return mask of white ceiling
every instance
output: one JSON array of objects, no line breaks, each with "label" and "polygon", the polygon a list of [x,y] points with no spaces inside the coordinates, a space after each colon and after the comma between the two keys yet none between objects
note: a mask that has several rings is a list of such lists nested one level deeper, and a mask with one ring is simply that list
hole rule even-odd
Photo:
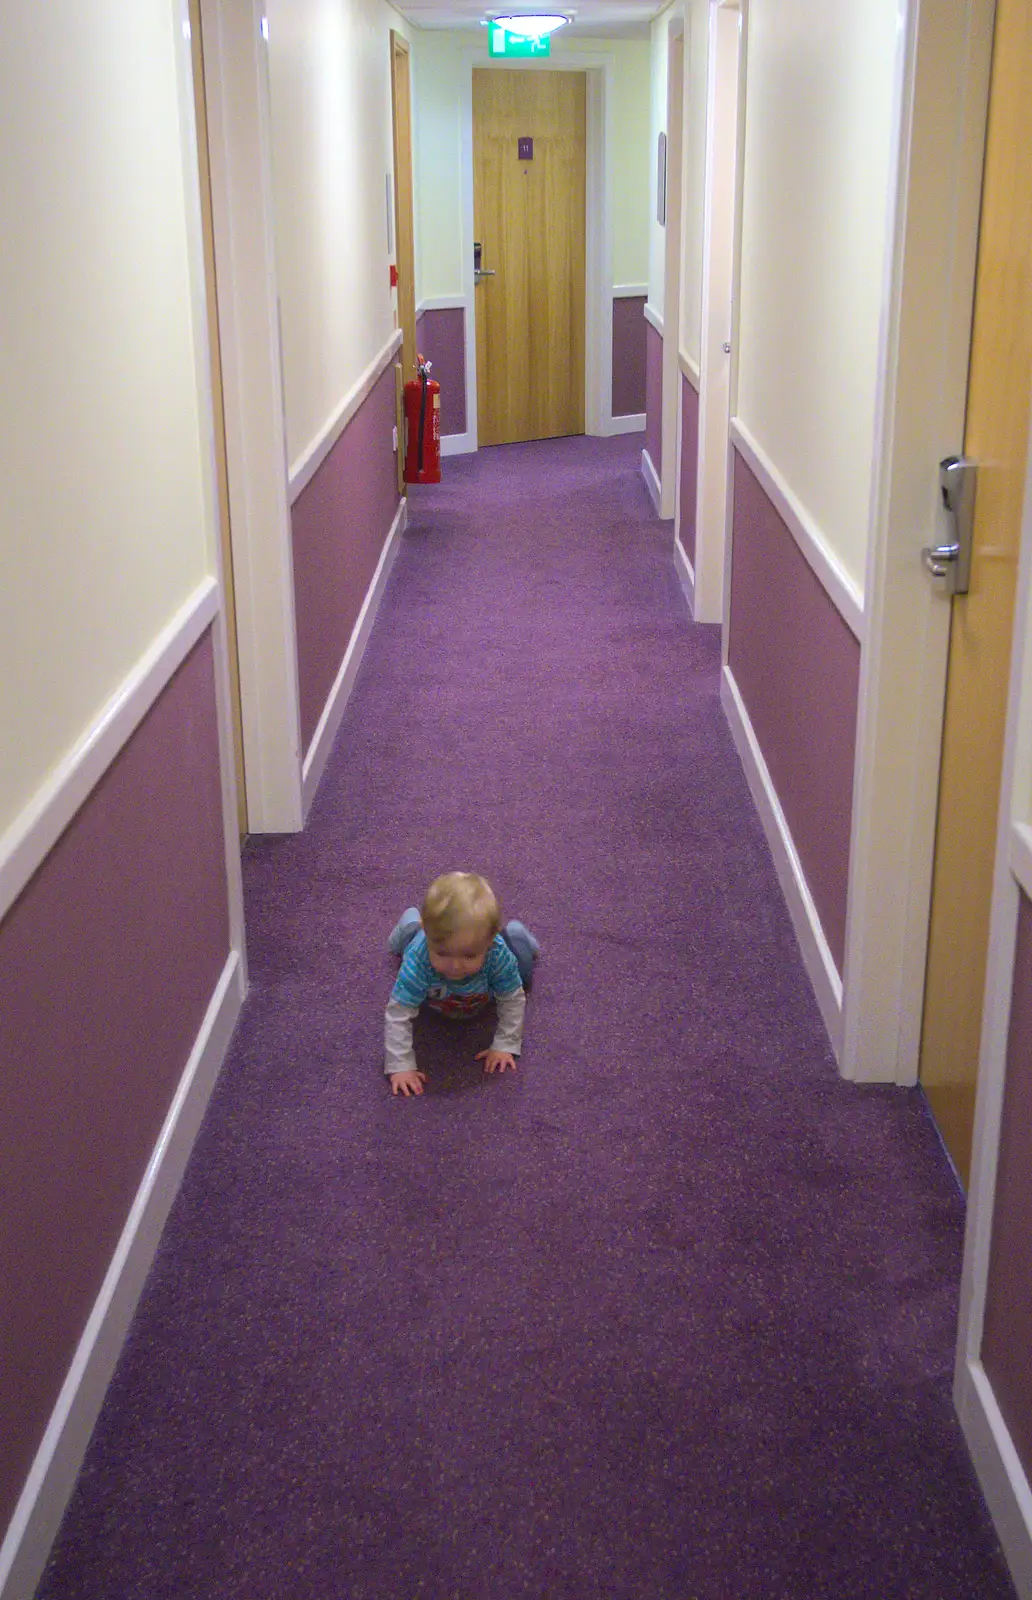
[{"label": "white ceiling", "polygon": [[[573,22],[562,32],[568,37],[648,37],[650,19],[657,14],[667,0],[576,0],[576,4],[552,6],[545,1],[537,5],[517,1],[508,8],[511,13],[554,10],[574,17]],[[418,27],[428,29],[475,29],[489,13],[500,14],[505,8],[505,0],[391,0],[395,7],[406,19]]]}]

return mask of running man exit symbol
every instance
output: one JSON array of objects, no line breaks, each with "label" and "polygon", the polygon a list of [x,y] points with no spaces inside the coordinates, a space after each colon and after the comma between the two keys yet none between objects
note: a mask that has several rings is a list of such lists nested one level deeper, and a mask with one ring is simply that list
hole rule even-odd
[{"label": "running man exit symbol", "polygon": [[528,161],[533,159],[533,138],[529,137],[520,137],[518,140],[518,159],[522,161]]}]

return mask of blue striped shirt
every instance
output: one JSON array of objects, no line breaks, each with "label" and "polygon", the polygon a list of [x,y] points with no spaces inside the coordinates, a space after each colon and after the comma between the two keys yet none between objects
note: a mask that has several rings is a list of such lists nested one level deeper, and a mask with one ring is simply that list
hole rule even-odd
[{"label": "blue striped shirt", "polygon": [[420,930],[406,948],[391,999],[403,1005],[418,1008],[425,1002],[448,1013],[461,1014],[477,1009],[491,998],[516,993],[522,986],[519,970],[514,954],[499,933],[489,946],[483,966],[468,978],[457,981],[449,980],[434,969],[430,961],[425,933]]}]

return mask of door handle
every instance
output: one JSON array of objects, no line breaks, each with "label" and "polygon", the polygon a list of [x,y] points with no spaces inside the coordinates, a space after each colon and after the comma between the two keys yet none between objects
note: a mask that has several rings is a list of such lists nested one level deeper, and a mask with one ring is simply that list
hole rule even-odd
[{"label": "door handle", "polygon": [[944,545],[923,548],[922,555],[927,570],[935,577],[943,577],[950,576],[950,565],[958,560],[959,552],[959,545],[954,544]]},{"label": "door handle", "polygon": [[479,283],[483,277],[496,275],[494,269],[483,268],[482,263],[483,245],[481,241],[474,241],[473,248],[474,284]]},{"label": "door handle", "polygon": [[969,592],[977,471],[977,463],[965,457],[947,456],[939,463],[939,481],[943,505],[953,521],[954,538],[951,543],[923,547],[922,557],[927,570],[935,577],[948,579],[949,593],[956,595]]}]

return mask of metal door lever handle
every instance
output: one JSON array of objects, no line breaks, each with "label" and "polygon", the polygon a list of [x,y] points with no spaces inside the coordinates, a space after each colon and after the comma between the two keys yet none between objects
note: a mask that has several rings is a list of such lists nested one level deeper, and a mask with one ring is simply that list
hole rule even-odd
[{"label": "metal door lever handle", "polygon": [[927,569],[934,577],[948,579],[947,592],[952,595],[968,594],[972,556],[977,468],[975,462],[965,457],[948,456],[939,462],[939,483],[942,506],[951,519],[954,538],[951,542],[922,548],[922,558]]},{"label": "metal door lever handle", "polygon": [[960,553],[960,547],[958,543],[922,548],[922,557],[929,572],[936,577],[944,577],[948,575],[950,568],[949,564],[954,563],[958,560]]},{"label": "metal door lever handle", "polygon": [[485,269],[477,268],[474,272],[475,281],[479,281],[483,276],[492,276],[496,275],[496,269]]}]

